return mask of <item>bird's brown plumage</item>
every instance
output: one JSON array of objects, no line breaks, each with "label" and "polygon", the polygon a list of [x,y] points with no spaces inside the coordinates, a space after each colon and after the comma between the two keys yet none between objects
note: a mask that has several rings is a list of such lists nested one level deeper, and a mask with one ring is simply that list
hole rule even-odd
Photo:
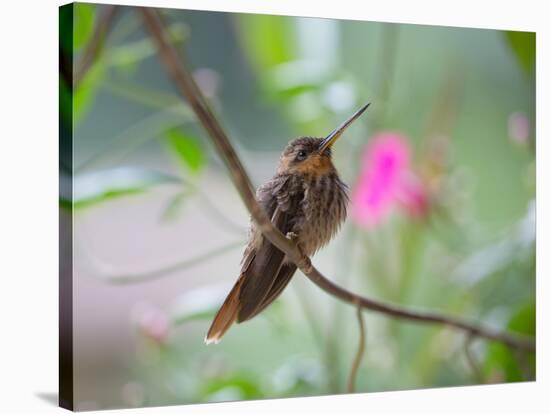
[{"label": "bird's brown plumage", "polygon": [[[320,154],[315,153],[322,140],[318,138],[303,137],[290,142],[282,155],[277,174],[258,189],[256,194],[257,200],[271,218],[274,225],[284,234],[292,234],[297,244],[307,256],[311,256],[334,236],[345,219],[348,198],[346,185],[341,181],[332,163],[330,149]],[[263,237],[252,221],[249,236],[249,240],[243,256],[241,272],[239,278],[215,317],[206,338],[206,342],[217,342],[234,322],[242,322],[252,318],[262,311],[280,295],[296,271],[296,265],[286,260],[285,254]],[[308,155],[307,160],[299,161],[295,158],[299,151],[305,151]]]},{"label": "bird's brown plumage", "polygon": [[[274,177],[258,188],[256,198],[274,224],[280,231],[293,239],[304,254],[310,256],[327,243],[336,233],[345,219],[348,200],[347,187],[340,179],[331,159],[331,147],[347,128],[369,107],[367,103],[325,138],[302,137],[291,141],[282,153],[277,171]],[[296,265],[287,260],[284,253],[267,240],[252,221],[250,229],[249,240],[242,259],[240,276],[214,319],[205,339],[206,343],[218,342],[233,323],[249,320],[261,312],[277,298],[288,284],[296,270]]]}]

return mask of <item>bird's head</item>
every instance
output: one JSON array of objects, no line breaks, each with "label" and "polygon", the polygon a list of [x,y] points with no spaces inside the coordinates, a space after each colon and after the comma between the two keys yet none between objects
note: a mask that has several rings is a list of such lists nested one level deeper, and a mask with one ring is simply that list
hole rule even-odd
[{"label": "bird's head", "polygon": [[286,173],[306,175],[325,175],[335,170],[331,158],[331,148],[340,136],[341,137],[346,128],[354,122],[368,107],[370,102],[361,108],[346,121],[324,138],[307,137],[303,137],[295,139],[289,143],[283,152],[280,159],[278,173]]}]

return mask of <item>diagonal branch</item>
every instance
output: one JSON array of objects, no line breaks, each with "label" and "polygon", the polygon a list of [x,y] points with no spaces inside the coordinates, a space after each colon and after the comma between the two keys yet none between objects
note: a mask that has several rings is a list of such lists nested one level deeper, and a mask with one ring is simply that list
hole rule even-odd
[{"label": "diagonal branch", "polygon": [[168,73],[172,78],[178,90],[192,108],[227,167],[231,178],[245,205],[265,237],[288,256],[312,282],[327,293],[345,302],[366,309],[384,314],[390,317],[427,324],[439,324],[462,331],[470,335],[503,343],[513,348],[525,351],[535,351],[535,344],[532,339],[468,322],[461,319],[433,312],[414,310],[392,304],[386,303],[355,294],[335,284],[322,275],[312,264],[309,258],[303,255],[293,242],[286,238],[279,230],[275,228],[264,211],[257,202],[248,176],[226,134],[211,111],[192,77],[186,62],[169,43],[158,15],[155,11],[149,8],[140,9],[146,27],[157,44],[159,56]]},{"label": "diagonal branch", "polygon": [[97,59],[101,52],[106,36],[109,31],[115,17],[117,6],[113,5],[106,6],[106,7],[97,24],[91,39],[86,48],[75,72],[73,81],[76,88],[82,80],[92,65]]}]

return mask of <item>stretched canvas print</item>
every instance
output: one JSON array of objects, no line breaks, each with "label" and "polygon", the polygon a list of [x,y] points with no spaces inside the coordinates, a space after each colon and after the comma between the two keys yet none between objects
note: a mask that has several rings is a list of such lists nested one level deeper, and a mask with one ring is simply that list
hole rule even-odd
[{"label": "stretched canvas print", "polygon": [[535,380],[535,33],[361,21],[74,3],[59,9],[60,241],[60,406],[77,411],[416,389]]}]

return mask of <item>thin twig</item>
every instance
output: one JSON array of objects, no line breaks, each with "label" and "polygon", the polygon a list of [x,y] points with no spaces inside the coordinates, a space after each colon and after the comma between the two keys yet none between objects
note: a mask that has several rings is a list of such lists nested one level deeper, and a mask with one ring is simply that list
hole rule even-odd
[{"label": "thin twig", "polygon": [[[332,325],[331,334],[326,336],[326,348],[325,353],[326,363],[330,373],[329,380],[330,390],[333,392],[339,392],[340,384],[340,363],[341,351],[340,342],[338,339],[344,335],[347,325],[340,322],[342,321],[343,309],[339,301],[334,301],[334,305],[333,309],[330,313],[332,317]],[[352,272],[350,271],[352,266],[354,255],[354,240],[357,234],[357,228],[352,225],[344,236],[348,238],[344,243],[344,251],[338,254],[341,259],[341,264],[338,268],[342,275],[339,278],[339,283],[344,283],[349,282]]]},{"label": "thin twig", "polygon": [[75,72],[73,81],[75,89],[77,87],[93,64],[97,59],[101,52],[106,36],[110,29],[115,17],[117,6],[113,5],[108,5],[98,21],[91,39],[86,48]]},{"label": "thin twig", "polygon": [[212,201],[205,192],[201,190],[199,186],[194,186],[194,188],[202,202],[203,207],[210,212],[210,216],[215,220],[228,231],[234,234],[246,234],[247,229],[234,221],[220,210]]},{"label": "thin twig", "polygon": [[99,268],[100,278],[107,282],[115,284],[128,284],[142,282],[159,279],[179,271],[189,269],[211,259],[216,256],[222,255],[238,247],[242,246],[243,242],[239,241],[230,243],[213,250],[198,255],[189,259],[187,259],[149,271],[130,273],[132,272],[124,273],[102,270],[101,267],[106,267],[106,265],[99,263],[95,261],[94,266]]},{"label": "thin twig", "polygon": [[365,348],[366,339],[364,322],[363,318],[362,307],[359,305],[357,305],[357,316],[359,327],[359,342],[358,347],[352,366],[352,368],[349,375],[347,388],[349,393],[353,393],[355,388],[355,383],[358,371],[364,354]]},{"label": "thin twig", "polygon": [[468,335],[464,343],[464,352],[467,361],[470,366],[475,377],[477,383],[481,384],[485,382],[482,372],[476,359],[472,352],[471,347],[472,343],[475,338],[471,335]]},{"label": "thin twig", "polygon": [[512,334],[467,322],[454,317],[432,312],[413,310],[407,308],[357,295],[340,287],[323,276],[311,263],[310,259],[301,253],[295,244],[284,236],[272,223],[257,201],[248,176],[226,134],[211,111],[193,79],[185,61],[168,42],[157,13],[150,8],[140,8],[146,27],[157,44],[159,55],[167,71],[172,78],[177,88],[195,112],[228,169],[232,180],[244,203],[263,235],[275,246],[286,254],[312,282],[327,293],[345,302],[392,317],[427,324],[440,324],[463,331],[472,335],[503,343],[511,347],[527,351],[535,351],[535,342],[530,338]]},{"label": "thin twig", "polygon": [[121,79],[114,79],[106,77],[101,85],[106,91],[123,98],[127,99],[144,106],[161,109],[176,114],[181,114],[185,119],[195,115],[189,110],[187,106],[182,103],[178,95],[166,92],[162,92],[151,88],[146,88],[137,83],[128,82]]},{"label": "thin twig", "polygon": [[534,378],[534,374],[533,370],[529,361],[528,355],[521,351],[515,350],[514,355],[516,357],[519,369],[521,373],[522,380],[526,381]]}]

